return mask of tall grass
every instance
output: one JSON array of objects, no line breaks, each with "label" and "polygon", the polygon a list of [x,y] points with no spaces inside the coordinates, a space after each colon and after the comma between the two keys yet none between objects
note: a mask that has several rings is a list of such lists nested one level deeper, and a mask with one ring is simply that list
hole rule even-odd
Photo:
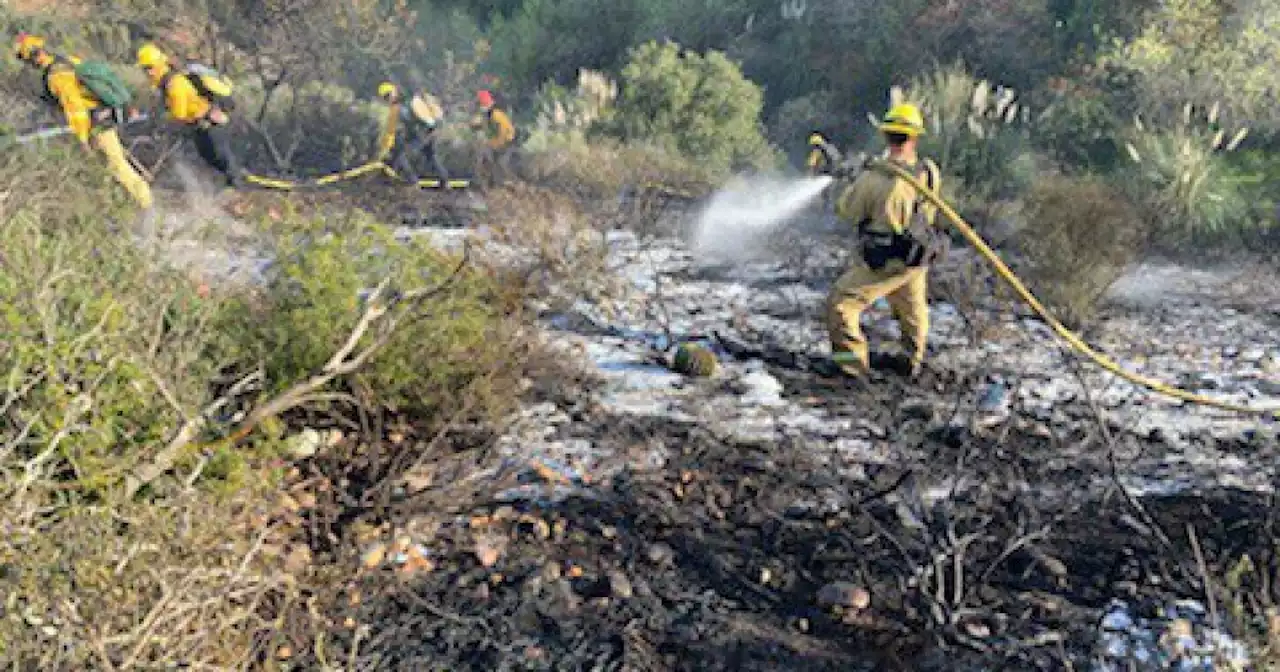
[{"label": "tall grass", "polygon": [[1247,173],[1234,166],[1227,156],[1236,150],[1248,134],[1248,128],[1228,129],[1219,127],[1217,104],[1200,114],[1189,102],[1179,122],[1165,128],[1151,127],[1136,116],[1123,144],[1130,163],[1119,170],[1120,181],[1149,212],[1159,233],[1173,240],[1185,240],[1217,236],[1242,228],[1248,228],[1260,223],[1251,216],[1255,198],[1249,191],[1261,183],[1261,177]]}]

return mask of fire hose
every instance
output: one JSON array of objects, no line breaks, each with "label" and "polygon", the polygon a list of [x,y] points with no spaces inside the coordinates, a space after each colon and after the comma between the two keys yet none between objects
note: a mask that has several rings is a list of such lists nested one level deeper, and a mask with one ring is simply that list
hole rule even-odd
[{"label": "fire hose", "polygon": [[[372,172],[380,171],[392,177],[402,179],[392,168],[379,159],[364,164],[319,177],[302,180],[289,180],[252,174],[245,175],[245,181],[263,188],[288,191],[328,186],[340,182],[361,177]],[[444,187],[458,189],[470,186],[470,181],[465,179],[449,179],[446,185],[440,179],[419,179],[416,185],[420,188],[437,188]]]},{"label": "fire hose", "polygon": [[1247,406],[1197,394],[1128,370],[1087,344],[1082,338],[1065,326],[1050,313],[972,227],[938,195],[927,187],[913,174],[892,162],[885,161],[885,165],[895,174],[909,183],[923,195],[986,260],[1001,278],[1072,350],[1084,356],[1103,369],[1123,379],[1161,395],[1191,403],[1249,415],[1263,415],[1280,421],[1280,407],[1270,409]]}]

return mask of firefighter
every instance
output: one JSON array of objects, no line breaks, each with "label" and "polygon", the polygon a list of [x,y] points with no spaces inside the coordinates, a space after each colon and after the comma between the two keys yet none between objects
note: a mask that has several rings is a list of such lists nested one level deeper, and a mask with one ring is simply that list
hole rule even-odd
[{"label": "firefighter", "polygon": [[413,165],[414,159],[419,156],[426,158],[433,167],[442,185],[448,186],[449,175],[437,153],[438,128],[443,118],[443,108],[431,95],[416,94],[406,101],[399,87],[391,82],[384,82],[378,86],[378,97],[389,106],[379,144],[380,156],[404,179],[415,184],[419,181],[419,176]]},{"label": "firefighter", "polygon": [[509,174],[511,155],[514,149],[516,137],[516,131],[508,114],[496,105],[492,93],[486,90],[479,90],[476,98],[480,109],[480,114],[472,123],[472,127],[484,129],[486,140],[477,157],[476,176],[488,175],[489,184],[497,184]]},{"label": "firefighter", "polygon": [[176,121],[191,129],[197,150],[202,159],[221,173],[229,187],[238,188],[244,185],[244,174],[231,147],[229,110],[219,103],[216,93],[194,75],[175,70],[166,54],[153,44],[147,42],[137,51],[137,64],[146,72],[150,82],[161,94],[168,114]]},{"label": "firefighter", "polygon": [[905,103],[893,106],[878,125],[888,147],[885,156],[872,159],[837,199],[836,210],[838,217],[856,228],[859,244],[856,262],[836,282],[827,300],[827,321],[833,361],[843,373],[860,379],[870,372],[868,345],[859,323],[863,312],[881,298],[886,300],[901,328],[904,354],[896,363],[901,371],[913,377],[920,372],[925,355],[929,325],[927,282],[929,266],[943,257],[949,242],[946,233],[934,225],[938,210],[923,198],[911,184],[888,171],[883,162],[892,162],[919,176],[924,184],[935,193],[940,189],[940,170],[934,162],[917,156],[918,138],[925,132],[923,118],[917,106]]},{"label": "firefighter", "polygon": [[841,152],[833,145],[820,133],[814,132],[809,137],[810,151],[806,160],[806,167],[808,174],[812,176],[823,175],[832,175],[841,158]]},{"label": "firefighter", "polygon": [[[150,186],[130,161],[120,139],[118,127],[124,120],[121,112],[102,102],[109,92],[105,88],[98,94],[77,74],[77,67],[81,62],[80,58],[56,56],[45,49],[45,38],[24,33],[19,35],[15,44],[16,56],[33,67],[42,70],[46,97],[60,108],[72,132],[86,150],[96,150],[104,156],[114,177],[141,208],[152,209],[153,201]],[[123,87],[123,83],[118,81],[106,85]],[[108,78],[112,77],[108,68],[103,74]]]}]

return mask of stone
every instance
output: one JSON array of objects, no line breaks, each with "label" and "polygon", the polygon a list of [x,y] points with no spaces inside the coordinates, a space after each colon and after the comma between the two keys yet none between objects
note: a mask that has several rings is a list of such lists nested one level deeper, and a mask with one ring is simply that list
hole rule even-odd
[{"label": "stone", "polygon": [[295,544],[290,549],[284,560],[284,567],[287,572],[294,574],[301,573],[309,567],[312,561],[312,555],[310,550],[306,545],[300,544]]},{"label": "stone", "polygon": [[1280,379],[1272,377],[1270,378],[1263,378],[1258,381],[1257,388],[1261,394],[1274,397],[1280,397]]},{"label": "stone", "polygon": [[646,557],[650,563],[660,566],[665,566],[669,565],[673,562],[675,554],[673,550],[669,545],[660,542],[650,545],[646,550]]},{"label": "stone", "polygon": [[505,552],[506,548],[506,539],[496,535],[484,535],[476,538],[474,552],[477,559],[483,567],[490,568],[494,566]]},{"label": "stone", "polygon": [[379,542],[374,544],[363,553],[361,557],[361,565],[366,569],[374,569],[381,565],[385,559],[387,551],[386,544]]},{"label": "stone", "polygon": [[841,607],[861,610],[867,608],[870,604],[870,596],[868,591],[864,588],[855,584],[846,582],[833,582],[822,587],[817,594],[817,600],[820,606],[827,607]]},{"label": "stone", "polygon": [[621,599],[628,599],[632,597],[633,591],[632,585],[628,577],[621,570],[612,570],[607,573],[608,584],[611,596]]},{"label": "stone", "polygon": [[901,414],[907,419],[911,419],[922,420],[926,422],[932,421],[935,416],[934,406],[929,402],[925,400],[909,400],[901,404],[899,409]]},{"label": "stone", "polygon": [[307,428],[290,437],[286,442],[286,450],[289,456],[295,459],[305,459],[315,456],[324,441],[322,434],[318,430]]}]

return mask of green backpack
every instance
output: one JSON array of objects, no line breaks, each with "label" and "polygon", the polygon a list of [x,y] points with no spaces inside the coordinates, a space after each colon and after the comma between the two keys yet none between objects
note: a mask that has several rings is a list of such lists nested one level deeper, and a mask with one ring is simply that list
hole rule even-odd
[{"label": "green backpack", "polygon": [[[57,56],[54,63],[71,64],[79,82],[106,108],[125,108],[132,102],[132,93],[112,67],[107,63],[100,61],[83,61],[77,64],[69,58]],[[49,72],[47,69],[45,75],[47,89]]]}]

